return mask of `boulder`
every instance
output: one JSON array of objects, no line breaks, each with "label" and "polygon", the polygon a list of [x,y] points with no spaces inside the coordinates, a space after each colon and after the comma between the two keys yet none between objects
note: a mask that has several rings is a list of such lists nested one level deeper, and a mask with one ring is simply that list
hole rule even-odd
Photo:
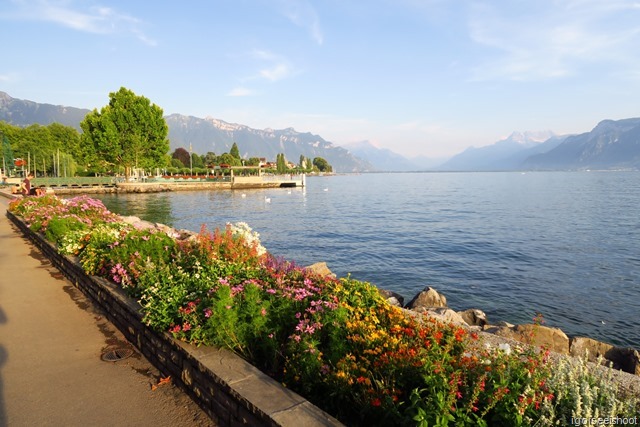
[{"label": "boulder", "polygon": [[397,293],[392,291],[382,289],[378,289],[378,290],[380,294],[384,298],[392,305],[403,307],[404,303],[404,297]]},{"label": "boulder", "polygon": [[447,307],[446,297],[437,292],[435,289],[427,286],[418,294],[407,304],[406,308],[414,310],[418,308],[443,307]]},{"label": "boulder", "polygon": [[461,317],[468,325],[473,326],[478,326],[483,327],[488,324],[486,314],[482,310],[476,309],[468,309],[468,310],[457,312]]},{"label": "boulder", "polygon": [[631,348],[618,347],[589,338],[583,337],[576,337],[571,339],[570,348],[570,355],[578,357],[587,357],[589,361],[594,362],[601,356],[607,361],[612,363],[613,368],[636,375],[640,375],[640,352]]},{"label": "boulder", "polygon": [[453,310],[449,308],[443,307],[433,307],[429,308],[423,307],[417,307],[414,311],[433,318],[443,323],[448,324],[452,323],[457,326],[467,326],[467,324],[463,318],[459,314]]},{"label": "boulder", "polygon": [[389,297],[391,298],[387,298],[387,301],[390,305],[398,307],[403,307],[402,303],[395,297]]},{"label": "boulder", "polygon": [[331,271],[328,267],[326,262],[317,262],[305,268],[310,271],[321,276],[326,276],[337,277]]},{"label": "boulder", "polygon": [[563,331],[557,328],[553,328],[539,325],[528,324],[517,325],[512,328],[504,326],[497,326],[488,328],[484,331],[506,338],[532,345],[545,347],[554,352],[562,354],[569,354],[569,338]]}]

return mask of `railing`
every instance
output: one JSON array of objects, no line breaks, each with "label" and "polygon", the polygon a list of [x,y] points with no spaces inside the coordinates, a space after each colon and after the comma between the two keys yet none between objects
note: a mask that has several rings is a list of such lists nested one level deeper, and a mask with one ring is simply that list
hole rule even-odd
[{"label": "railing", "polygon": [[59,178],[49,177],[37,177],[32,180],[32,187],[60,187],[64,186],[68,187],[81,186],[112,186],[116,184],[116,177],[63,177]]},{"label": "railing", "polygon": [[187,182],[185,183],[194,182],[231,182],[231,176],[223,176],[219,177],[211,176],[187,176],[170,176],[154,177],[150,177],[145,181],[152,183],[166,183]]}]

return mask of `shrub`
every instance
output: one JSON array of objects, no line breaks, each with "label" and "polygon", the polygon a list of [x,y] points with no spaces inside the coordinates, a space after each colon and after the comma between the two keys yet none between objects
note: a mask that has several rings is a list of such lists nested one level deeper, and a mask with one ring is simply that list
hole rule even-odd
[{"label": "shrub", "polygon": [[[539,426],[570,425],[573,419],[584,418],[604,418],[629,417],[633,415],[640,416],[640,398],[627,395],[612,378],[612,370],[597,366],[588,363],[588,356],[575,359],[563,359],[557,363],[549,380],[549,385],[555,392],[555,400],[544,402]],[[602,364],[602,358],[598,358],[598,365]]]},{"label": "shrub", "polygon": [[[46,238],[60,246],[65,242],[66,235],[72,232],[84,232],[87,230],[87,225],[82,220],[75,216],[65,217],[67,216],[58,216],[50,219],[48,222],[45,233]],[[66,253],[69,249],[61,249],[61,252]],[[74,233],[74,237],[78,238],[79,234]]]}]

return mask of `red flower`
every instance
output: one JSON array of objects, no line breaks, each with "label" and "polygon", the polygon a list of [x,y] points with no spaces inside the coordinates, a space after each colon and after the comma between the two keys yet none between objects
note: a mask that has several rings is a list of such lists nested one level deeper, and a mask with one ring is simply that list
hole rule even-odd
[{"label": "red flower", "polygon": [[375,398],[371,400],[371,405],[375,407],[380,407],[382,404],[381,400],[379,398]]}]

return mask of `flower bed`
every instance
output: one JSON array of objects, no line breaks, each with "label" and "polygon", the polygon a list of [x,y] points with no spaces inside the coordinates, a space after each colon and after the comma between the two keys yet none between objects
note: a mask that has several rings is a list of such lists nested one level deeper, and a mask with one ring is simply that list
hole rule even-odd
[{"label": "flower bed", "polygon": [[610,381],[589,370],[581,371],[569,381],[559,380],[560,370],[553,370],[546,363],[547,351],[528,347],[491,349],[477,344],[477,336],[461,328],[407,315],[404,311],[386,303],[374,286],[348,277],[340,279],[317,275],[288,261],[273,257],[260,245],[259,236],[245,224],[228,225],[224,230],[202,230],[198,235],[182,236],[173,230],[160,227],[137,227],[108,212],[101,203],[83,196],[65,201],[49,196],[13,201],[9,210],[22,217],[33,231],[42,232],[64,254],[76,255],[87,274],[107,277],[140,302],[144,323],[158,331],[171,333],[175,338],[199,345],[211,345],[231,349],[285,386],[297,392],[348,425],[538,425],[570,424],[570,417],[592,414],[596,416],[626,416],[638,412],[637,402],[620,394]]}]

